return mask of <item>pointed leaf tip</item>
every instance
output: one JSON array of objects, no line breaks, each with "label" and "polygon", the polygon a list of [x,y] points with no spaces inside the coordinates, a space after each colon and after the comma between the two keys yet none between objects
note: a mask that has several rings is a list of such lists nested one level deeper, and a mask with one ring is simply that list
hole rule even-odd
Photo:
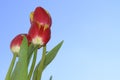
[{"label": "pointed leaf tip", "polygon": [[48,53],[46,56],[44,64],[44,68],[46,68],[48,64],[50,64],[53,60],[57,54],[62,45],[64,41],[62,41],[58,44],[50,51]]}]

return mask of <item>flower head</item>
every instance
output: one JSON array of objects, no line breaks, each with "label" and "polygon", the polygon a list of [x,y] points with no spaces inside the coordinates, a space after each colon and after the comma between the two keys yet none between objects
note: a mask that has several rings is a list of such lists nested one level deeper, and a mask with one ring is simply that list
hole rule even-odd
[{"label": "flower head", "polygon": [[31,25],[30,29],[28,33],[31,37],[32,41],[33,44],[36,45],[42,46],[47,44],[47,43],[50,39],[51,35],[51,31],[49,27],[48,26],[44,26],[37,24],[39,23],[33,22]]},{"label": "flower head", "polygon": [[31,37],[26,34],[20,34],[18,35],[11,41],[10,48],[12,52],[18,56],[19,56],[20,47],[22,43],[22,41],[24,37],[25,36],[26,36],[28,41],[28,46],[31,42]]},{"label": "flower head", "polygon": [[31,12],[30,17],[30,19],[31,23],[35,21],[36,22],[40,25],[46,26],[45,25],[49,27],[51,27],[52,21],[50,14],[48,13],[49,12],[44,9],[45,8],[39,7],[38,7],[34,10],[36,11]]}]

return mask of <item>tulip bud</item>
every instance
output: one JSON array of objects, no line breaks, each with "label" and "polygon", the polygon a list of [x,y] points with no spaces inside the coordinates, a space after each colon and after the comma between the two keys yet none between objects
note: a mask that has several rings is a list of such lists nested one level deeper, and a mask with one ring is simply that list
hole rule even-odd
[{"label": "tulip bud", "polygon": [[30,17],[30,19],[31,23],[35,21],[36,22],[40,25],[46,26],[45,25],[49,27],[51,27],[52,21],[50,14],[47,12],[49,11],[47,11],[41,7],[37,7],[34,12],[31,12]]},{"label": "tulip bud", "polygon": [[22,41],[25,35],[28,41],[28,46],[31,42],[31,37],[26,34],[20,34],[16,36],[11,42],[10,47],[12,52],[18,56],[19,56],[20,47],[22,43]]},{"label": "tulip bud", "polygon": [[39,47],[40,47],[47,44],[48,41],[50,40],[51,32],[50,28],[48,26],[44,26],[37,24],[39,23],[33,22],[31,25],[30,29],[28,33],[31,37],[33,45],[34,44],[35,45],[39,45]]}]

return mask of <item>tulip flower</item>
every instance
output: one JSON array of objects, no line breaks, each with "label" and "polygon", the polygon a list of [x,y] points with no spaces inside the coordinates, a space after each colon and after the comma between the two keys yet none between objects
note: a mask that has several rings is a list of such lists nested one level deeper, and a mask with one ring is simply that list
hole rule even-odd
[{"label": "tulip flower", "polygon": [[44,9],[45,8],[39,7],[38,7],[34,10],[36,11],[31,12],[30,17],[30,19],[31,23],[35,21],[36,22],[40,25],[46,26],[45,25],[49,27],[51,27],[52,21],[50,14],[48,13],[49,12]]},{"label": "tulip flower", "polygon": [[[51,37],[51,30],[52,20],[50,14],[44,8],[40,7],[36,7],[34,11],[30,13],[30,21],[31,25],[29,30],[28,33],[29,34],[20,34],[18,35],[11,41],[10,48],[13,53],[13,57],[9,68],[6,76],[5,80],[41,80],[42,74],[46,67],[53,61],[57,54],[63,43],[63,41],[62,41],[54,47],[49,51],[48,52],[46,43],[47,44]],[[37,64],[36,66],[36,64],[38,49],[41,48],[42,46],[42,54],[40,60]],[[52,76],[51,76],[49,80],[52,80]],[[18,58],[17,63],[16,60],[17,56]],[[30,65],[28,64],[31,63]]]},{"label": "tulip flower", "polygon": [[26,36],[28,41],[28,46],[31,42],[31,37],[26,34],[20,34],[16,36],[11,42],[10,47],[12,52],[18,56],[19,56],[20,47],[22,43],[22,41],[24,37],[22,36]]},{"label": "tulip flower", "polygon": [[51,31],[49,27],[47,26],[40,25],[36,22],[33,22],[31,25],[30,29],[28,33],[29,36],[31,36],[32,42],[34,45],[39,45],[39,47],[42,46],[46,45],[50,39],[51,35]]}]

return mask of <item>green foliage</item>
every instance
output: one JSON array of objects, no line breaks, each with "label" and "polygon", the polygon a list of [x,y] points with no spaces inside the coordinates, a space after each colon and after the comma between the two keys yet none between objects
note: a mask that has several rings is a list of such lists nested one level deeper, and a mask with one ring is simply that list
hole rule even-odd
[{"label": "green foliage", "polygon": [[28,49],[28,66],[31,59],[33,52],[38,49],[38,46],[36,46],[31,43]]},{"label": "green foliage", "polygon": [[[18,60],[16,63],[16,65],[14,66],[15,58],[13,62],[12,60],[12,66],[8,72],[10,74],[6,75],[9,77],[6,77],[6,80],[41,80],[42,73],[47,66],[52,62],[57,54],[63,43],[63,41],[62,41],[58,44],[51,50],[47,53],[46,52],[46,46],[43,47],[43,51],[41,59],[37,65],[35,66],[37,54],[38,46],[34,46],[32,43],[28,48],[28,42],[26,37],[24,36],[22,43],[20,47],[20,50]],[[31,67],[29,73],[28,72],[29,62],[30,64],[31,58],[32,60],[32,64],[30,65]],[[52,80],[52,76],[51,75],[50,80]],[[33,57],[33,58],[30,57],[34,56]],[[33,74],[33,78],[32,76]]]},{"label": "green foliage", "polygon": [[51,75],[49,80],[52,80],[52,76]]},{"label": "green foliage", "polygon": [[21,45],[20,50],[20,54],[19,52],[20,55],[14,70],[12,76],[12,80],[27,80],[28,69],[27,62],[27,58],[28,54],[27,56],[28,48],[28,44],[27,39],[25,36],[24,38]]},{"label": "green foliage", "polygon": [[44,64],[44,70],[46,68],[49,63],[51,63],[51,62],[55,57],[57,54],[63,43],[63,41],[62,41],[57,45],[52,49],[52,50],[47,53]]},{"label": "green foliage", "polygon": [[16,55],[14,54],[9,68],[8,72],[7,72],[5,80],[11,80],[11,75],[14,65],[14,64],[16,60]]},{"label": "green foliage", "polygon": [[[53,60],[57,54],[63,43],[63,41],[62,41],[58,44],[51,50],[46,54],[43,66],[41,67],[42,71],[49,65],[47,64],[50,64]],[[42,61],[43,60],[39,61],[39,62],[36,67],[33,75],[33,79],[31,80],[37,80],[37,76],[39,69],[38,69]]]}]

